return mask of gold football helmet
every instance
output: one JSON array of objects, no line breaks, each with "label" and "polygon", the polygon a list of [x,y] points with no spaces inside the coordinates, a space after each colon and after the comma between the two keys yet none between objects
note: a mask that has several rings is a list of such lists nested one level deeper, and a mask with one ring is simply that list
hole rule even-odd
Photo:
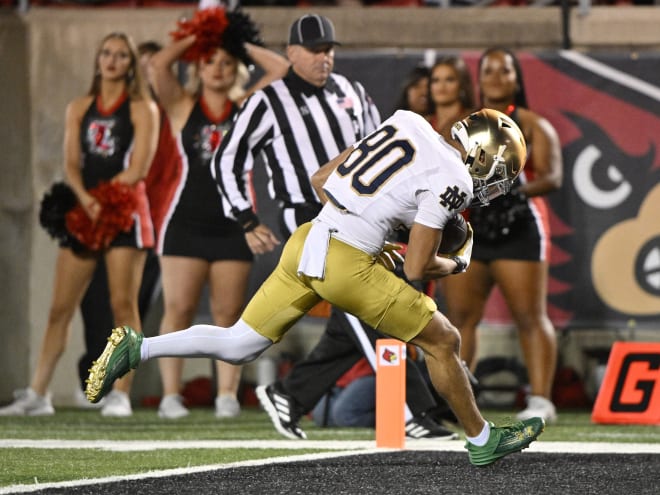
[{"label": "gold football helmet", "polygon": [[483,206],[488,205],[491,200],[501,195],[509,192],[512,183],[523,169],[527,155],[525,140],[517,124],[509,117],[503,113],[492,109],[481,109],[453,125],[451,132],[453,138],[460,142],[467,153],[465,163],[473,180],[474,198]]}]

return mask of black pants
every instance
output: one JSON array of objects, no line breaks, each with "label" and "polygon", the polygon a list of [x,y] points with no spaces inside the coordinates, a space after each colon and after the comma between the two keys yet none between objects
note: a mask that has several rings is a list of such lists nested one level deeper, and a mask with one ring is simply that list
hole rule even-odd
[{"label": "black pants", "polygon": [[[287,375],[275,384],[275,388],[292,397],[305,413],[310,411],[325,394],[331,391],[336,381],[360,359],[365,356],[371,363],[375,363],[375,350],[376,340],[386,336],[356,319],[350,321],[346,314],[333,308],[325,330],[318,343],[305,359],[296,363]],[[437,404],[425,380],[416,363],[408,357],[406,361],[406,402],[414,417],[435,408]]]},{"label": "black pants", "polygon": [[[88,376],[88,371],[93,361],[104,351],[110,329],[122,322],[114,322],[114,318],[110,304],[110,298],[106,266],[104,260],[100,258],[92,278],[80,306],[84,330],[85,352],[78,361],[78,371],[82,389],[85,390],[85,381]],[[144,321],[160,276],[160,271],[158,257],[153,251],[149,250],[145,264],[138,302],[140,318]]]}]

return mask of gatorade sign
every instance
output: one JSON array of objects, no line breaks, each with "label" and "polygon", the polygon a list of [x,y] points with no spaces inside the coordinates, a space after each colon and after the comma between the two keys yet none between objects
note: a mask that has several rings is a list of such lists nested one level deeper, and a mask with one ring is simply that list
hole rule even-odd
[{"label": "gatorade sign", "polygon": [[593,423],[616,424],[660,424],[660,343],[638,343],[618,342],[613,345],[608,362],[603,382],[599,391],[592,413],[592,419]]}]

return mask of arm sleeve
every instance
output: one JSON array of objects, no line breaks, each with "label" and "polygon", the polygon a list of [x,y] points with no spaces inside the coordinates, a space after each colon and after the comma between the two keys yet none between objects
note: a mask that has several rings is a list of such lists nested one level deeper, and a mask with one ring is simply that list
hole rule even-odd
[{"label": "arm sleeve", "polygon": [[239,112],[234,123],[229,131],[224,137],[213,159],[212,172],[221,193],[228,203],[232,214],[241,222],[241,217],[246,218],[247,214],[254,218],[252,199],[250,193],[250,186],[249,175],[254,165],[255,158],[272,138],[273,132],[273,125],[267,114],[268,107],[264,98],[257,93],[247,100]]},{"label": "arm sleeve", "polygon": [[444,229],[447,222],[454,214],[460,213],[468,207],[472,200],[472,188],[471,179],[467,174],[459,173],[452,166],[441,170],[437,168],[430,174],[426,175],[427,185],[417,190],[415,199],[418,206],[415,222],[434,228]]},{"label": "arm sleeve", "polygon": [[443,229],[449,218],[454,214],[445,208],[440,207],[435,194],[429,190],[418,191],[416,196],[418,205],[418,211],[414,221],[431,228]]}]

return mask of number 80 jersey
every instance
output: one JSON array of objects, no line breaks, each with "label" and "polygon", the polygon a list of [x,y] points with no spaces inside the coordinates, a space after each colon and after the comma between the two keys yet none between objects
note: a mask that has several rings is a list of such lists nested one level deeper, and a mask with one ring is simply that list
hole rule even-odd
[{"label": "number 80 jersey", "polygon": [[375,131],[357,143],[348,158],[328,178],[323,188],[330,200],[318,218],[332,226],[336,238],[374,255],[379,252],[384,242],[393,230],[401,226],[410,228],[414,222],[433,228],[443,229],[448,219],[456,213],[464,210],[472,201],[472,180],[458,151],[446,142],[423,117],[413,112],[400,110],[396,112]]}]

